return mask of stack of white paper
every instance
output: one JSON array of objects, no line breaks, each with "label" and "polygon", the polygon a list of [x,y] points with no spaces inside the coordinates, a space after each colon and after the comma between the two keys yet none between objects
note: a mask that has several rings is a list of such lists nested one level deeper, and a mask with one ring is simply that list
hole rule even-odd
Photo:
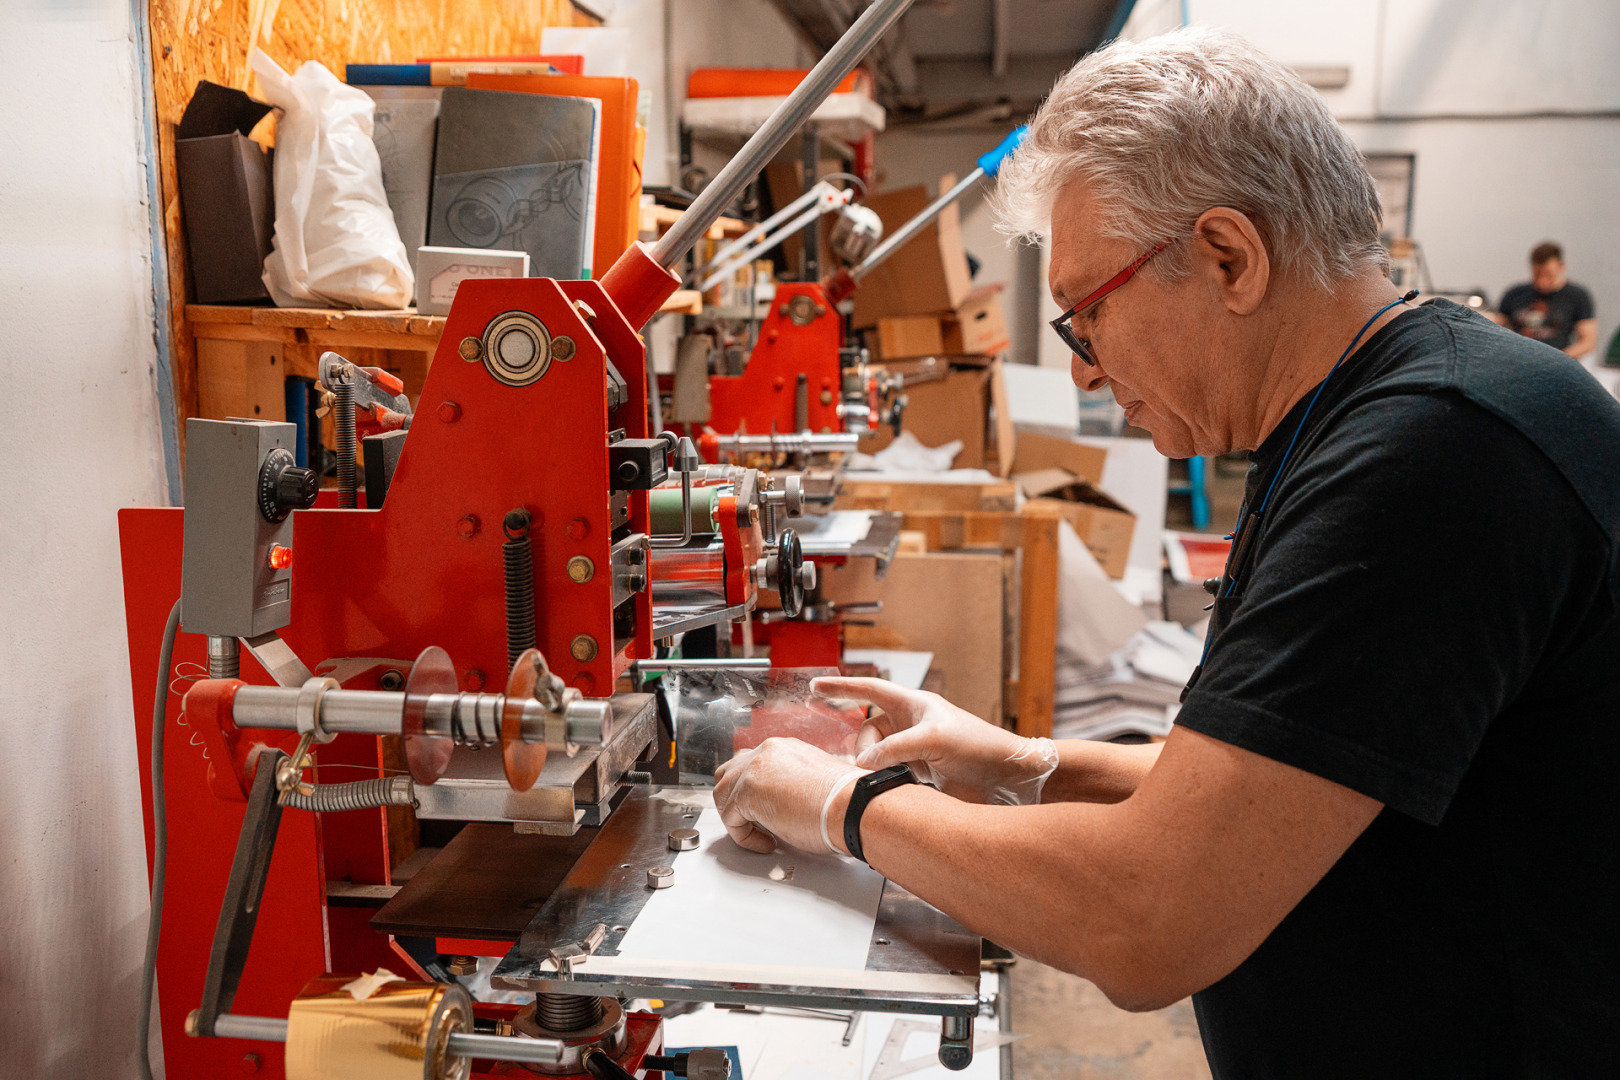
[{"label": "stack of white paper", "polygon": [[1181,690],[1201,657],[1202,639],[1173,622],[1150,622],[1100,664],[1089,665],[1071,653],[1059,651],[1054,699],[1054,738],[1109,739],[1121,734],[1167,735],[1178,709]]}]

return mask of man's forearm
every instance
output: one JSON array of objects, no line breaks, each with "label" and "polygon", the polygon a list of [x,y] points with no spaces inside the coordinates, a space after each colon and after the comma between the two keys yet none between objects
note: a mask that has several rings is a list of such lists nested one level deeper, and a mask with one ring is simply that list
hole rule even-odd
[{"label": "man's forearm", "polygon": [[1044,803],[1066,802],[1115,803],[1129,797],[1157,760],[1163,743],[1126,745],[1084,740],[1065,740],[1056,742],[1059,754],[1057,770],[1047,780],[1040,799]]}]

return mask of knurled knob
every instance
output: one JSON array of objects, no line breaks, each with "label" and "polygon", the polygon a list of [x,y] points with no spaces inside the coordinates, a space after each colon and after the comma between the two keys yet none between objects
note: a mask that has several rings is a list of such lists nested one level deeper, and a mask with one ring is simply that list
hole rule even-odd
[{"label": "knurled knob", "polygon": [[275,448],[267,455],[260,470],[258,499],[260,511],[267,521],[276,522],[284,520],[293,509],[310,509],[315,503],[319,488],[319,477],[313,470],[297,466],[292,453],[284,448]]},{"label": "knurled knob", "polygon": [[313,507],[319,490],[319,482],[318,475],[314,470],[294,465],[283,469],[277,479],[276,488],[276,501],[283,506],[295,509],[305,509]]}]

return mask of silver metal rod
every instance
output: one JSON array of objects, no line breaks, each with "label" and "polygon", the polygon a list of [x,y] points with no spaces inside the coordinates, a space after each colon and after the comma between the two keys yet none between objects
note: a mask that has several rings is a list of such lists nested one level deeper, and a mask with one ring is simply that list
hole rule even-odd
[{"label": "silver metal rod", "polygon": [[[330,690],[323,696],[320,708],[320,726],[330,733],[397,735],[401,730],[404,694],[390,691]],[[238,689],[233,703],[232,717],[237,726],[279,730],[296,730],[298,687],[243,686]],[[459,709],[466,728],[471,729],[474,717],[499,717],[505,698],[499,694],[429,694],[426,704],[423,731],[429,736],[452,737],[451,716]],[[569,705],[565,713],[567,741],[578,745],[597,746],[611,738],[612,725],[609,704],[601,699],[580,699]],[[525,700],[522,729],[526,742],[545,742],[549,711],[540,701]]]},{"label": "silver metal rod", "polygon": [[677,658],[671,659],[637,661],[635,667],[641,674],[652,674],[670,671],[705,670],[767,670],[771,667],[769,658],[702,658],[686,659]]},{"label": "silver metal rod", "polygon": [[710,182],[651,250],[651,258],[662,268],[673,269],[739,195],[743,188],[756,176],[865,55],[910,6],[911,0],[875,0],[740,150]]},{"label": "silver metal rod", "polygon": [[285,1042],[287,1038],[288,1022],[285,1018],[230,1014],[221,1014],[216,1017],[214,1029],[216,1037],[251,1039],[263,1041]]},{"label": "silver metal rod", "polygon": [[940,213],[985,175],[983,168],[975,168],[971,173],[904,224],[892,235],[886,239],[861,262],[850,271],[851,276],[857,281],[873,270],[936,218]]},{"label": "silver metal rod", "polygon": [[[447,1052],[456,1057],[491,1059],[499,1061],[555,1064],[562,1060],[563,1046],[560,1040],[457,1032],[448,1035]],[[230,1014],[221,1014],[215,1021],[215,1037],[287,1042],[288,1021],[284,1018]]]},{"label": "silver metal rod", "polygon": [[555,1064],[562,1060],[563,1046],[560,1040],[523,1037],[513,1037],[463,1032],[454,1032],[447,1038],[447,1052],[458,1057],[490,1059],[498,1061]]},{"label": "silver metal rod", "polygon": [[836,196],[840,191],[825,181],[821,181],[788,205],[758,224],[753,226],[737,238],[721,247],[709,261],[699,270],[699,274],[708,273],[730,260],[732,256],[748,247],[779,225],[820,201],[829,193]]},{"label": "silver metal rod", "polygon": [[723,435],[718,437],[718,451],[729,453],[782,453],[847,452],[857,450],[860,433],[810,432],[797,432],[769,435]]}]

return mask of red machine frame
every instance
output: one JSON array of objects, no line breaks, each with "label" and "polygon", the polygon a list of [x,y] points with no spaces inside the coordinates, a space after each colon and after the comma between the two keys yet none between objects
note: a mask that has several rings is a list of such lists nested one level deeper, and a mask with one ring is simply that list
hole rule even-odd
[{"label": "red machine frame", "polygon": [[[449,650],[461,690],[499,690],[507,665],[501,553],[503,516],[521,506],[532,516],[538,643],[556,673],[589,696],[607,696],[633,661],[653,656],[649,593],[635,593],[635,635],[615,644],[612,610],[612,498],[608,488],[608,432],[646,438],[645,351],[638,334],[598,281],[515,280],[467,281],[458,293],[383,507],[375,510],[342,510],[323,505],[293,514],[293,618],[281,637],[314,668],[326,659],[384,658],[344,686],[369,690],[390,666],[402,671],[429,644]],[[376,811],[285,815],[263,895],[257,927],[234,1009],[279,1016],[313,973],[391,966],[425,977],[402,949],[369,927],[370,909],[329,904],[326,881],[388,884],[390,873],[386,816]],[[223,803],[208,782],[210,741],[184,725],[177,685],[166,701],[168,744],[164,771],[168,820],[185,824],[169,833],[167,894],[158,953],[161,1026],[171,1076],[223,1076],[244,1068],[279,1076],[284,1056],[279,1043],[185,1037],[185,1017],[198,1002],[245,804]],[[119,513],[137,740],[143,761],[150,759],[153,679],[166,615],[180,591],[183,509],[128,509]],[[459,351],[459,344],[511,310],[528,312],[576,346],[570,359],[555,358],[532,386],[508,387]],[[344,734],[320,751],[320,766],[381,767],[378,739]],[[175,644],[174,663],[206,670],[205,638],[182,633]],[[628,492],[630,531],[648,532],[647,493]],[[610,358],[625,382],[626,401],[608,409],[607,372]],[[589,557],[600,571],[583,583],[570,579],[565,566],[577,554]],[[245,737],[290,750],[290,733],[249,731]],[[143,769],[143,811],[151,854],[152,791]],[[252,683],[274,682],[246,655],[242,675]],[[581,660],[572,646],[581,634],[599,643],[595,654]],[[332,778],[349,780],[366,774],[346,768]]]}]

